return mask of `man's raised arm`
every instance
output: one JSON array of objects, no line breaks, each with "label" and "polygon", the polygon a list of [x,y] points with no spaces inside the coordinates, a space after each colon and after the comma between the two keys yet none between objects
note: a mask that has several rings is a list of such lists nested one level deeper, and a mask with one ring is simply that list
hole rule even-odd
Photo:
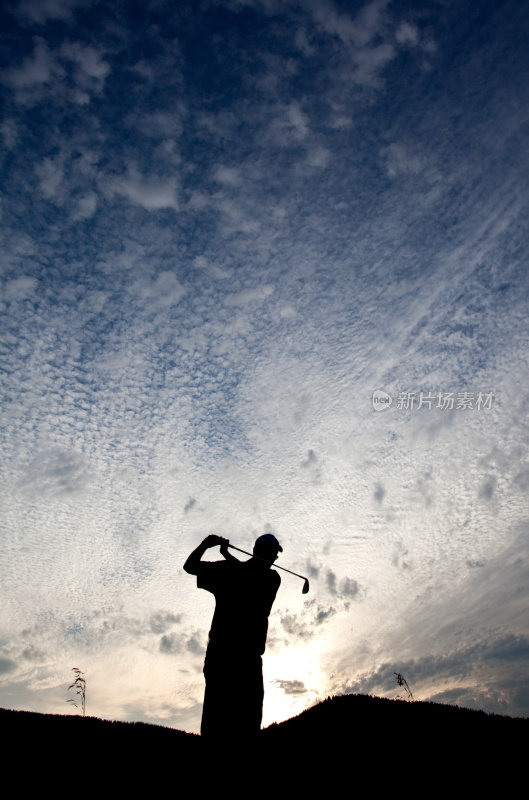
[{"label": "man's raised arm", "polygon": [[227,550],[228,540],[222,537],[212,534],[204,539],[201,543],[188,557],[183,567],[186,572],[190,574],[197,575],[202,557],[207,549],[219,545],[221,546],[221,554],[228,560],[236,560]]}]

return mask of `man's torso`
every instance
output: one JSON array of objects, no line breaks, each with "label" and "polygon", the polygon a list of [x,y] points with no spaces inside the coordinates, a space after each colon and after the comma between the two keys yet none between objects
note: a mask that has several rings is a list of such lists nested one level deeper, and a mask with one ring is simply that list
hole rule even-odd
[{"label": "man's torso", "polygon": [[280,583],[280,578],[278,573],[251,560],[246,562],[201,562],[201,568],[197,575],[197,586],[213,593],[216,599],[216,606],[209,636],[208,654],[217,651],[240,653],[262,654],[265,648],[268,625],[268,617]]}]

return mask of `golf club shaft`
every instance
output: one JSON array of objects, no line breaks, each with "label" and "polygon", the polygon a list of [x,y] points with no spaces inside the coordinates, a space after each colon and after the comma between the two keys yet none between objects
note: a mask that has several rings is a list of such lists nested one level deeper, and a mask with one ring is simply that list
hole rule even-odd
[{"label": "golf club shaft", "polygon": [[[266,563],[270,563],[266,559],[260,558],[256,556],[249,552],[235,546],[230,543],[229,542],[228,547],[229,547],[240,552],[262,561]],[[286,568],[280,566],[273,562],[272,566],[277,569],[280,569],[296,576],[304,580],[309,580],[305,577]]]}]

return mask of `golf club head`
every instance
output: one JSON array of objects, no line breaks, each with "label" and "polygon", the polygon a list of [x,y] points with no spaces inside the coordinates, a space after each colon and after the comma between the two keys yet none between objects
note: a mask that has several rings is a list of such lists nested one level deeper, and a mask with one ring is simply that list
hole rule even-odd
[{"label": "golf club head", "polygon": [[308,579],[305,579],[302,591],[303,594],[307,594],[309,591],[309,583]]}]

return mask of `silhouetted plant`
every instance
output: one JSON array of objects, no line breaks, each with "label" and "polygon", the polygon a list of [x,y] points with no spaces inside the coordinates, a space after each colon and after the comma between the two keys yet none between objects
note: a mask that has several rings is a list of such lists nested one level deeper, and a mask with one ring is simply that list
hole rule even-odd
[{"label": "silhouetted plant", "polygon": [[80,707],[77,701],[71,698],[67,700],[68,703],[72,703],[76,708],[81,708],[83,717],[85,716],[86,706],[86,680],[83,672],[78,668],[72,668],[72,670],[76,676],[74,682],[67,688],[70,690],[75,688],[76,694],[80,699]]},{"label": "silhouetted plant", "polygon": [[405,695],[403,699],[400,694],[394,699],[401,699],[414,700],[413,695],[410,688],[408,683],[404,677],[401,673],[397,673],[395,672],[397,683],[399,687],[403,687]]}]

